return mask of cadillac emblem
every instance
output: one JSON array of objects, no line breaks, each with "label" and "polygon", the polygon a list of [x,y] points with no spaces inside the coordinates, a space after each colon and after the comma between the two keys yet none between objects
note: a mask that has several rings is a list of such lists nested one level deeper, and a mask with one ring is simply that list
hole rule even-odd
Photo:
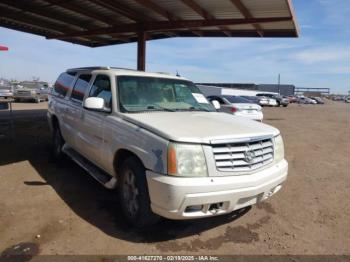
[{"label": "cadillac emblem", "polygon": [[254,151],[250,151],[248,150],[244,152],[244,159],[247,163],[251,163],[254,159],[255,157],[255,155]]}]

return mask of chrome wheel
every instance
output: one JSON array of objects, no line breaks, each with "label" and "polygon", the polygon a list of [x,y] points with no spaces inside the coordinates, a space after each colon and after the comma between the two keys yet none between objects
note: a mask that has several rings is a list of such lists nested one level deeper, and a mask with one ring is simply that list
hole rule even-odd
[{"label": "chrome wheel", "polygon": [[135,216],[137,215],[139,209],[138,198],[139,193],[136,184],[136,180],[135,175],[132,170],[128,169],[125,172],[125,177],[123,181],[123,197],[126,204],[127,211],[128,211],[130,215],[134,217]]}]

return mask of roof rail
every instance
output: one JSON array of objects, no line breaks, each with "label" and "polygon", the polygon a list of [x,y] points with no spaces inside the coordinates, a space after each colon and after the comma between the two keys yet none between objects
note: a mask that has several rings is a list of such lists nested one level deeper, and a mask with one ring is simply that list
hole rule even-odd
[{"label": "roof rail", "polygon": [[91,70],[107,70],[111,68],[107,66],[94,66],[92,67],[87,67],[73,68],[65,70],[68,72],[76,71]]},{"label": "roof rail", "polygon": [[127,68],[117,67],[109,67],[112,69],[116,69],[127,70],[133,71],[137,71],[139,70]]},{"label": "roof rail", "polygon": [[136,69],[124,68],[118,67],[102,66],[94,66],[92,67],[87,67],[73,68],[65,70],[67,71],[67,72],[89,70],[102,70],[117,69],[124,70],[137,71]]}]

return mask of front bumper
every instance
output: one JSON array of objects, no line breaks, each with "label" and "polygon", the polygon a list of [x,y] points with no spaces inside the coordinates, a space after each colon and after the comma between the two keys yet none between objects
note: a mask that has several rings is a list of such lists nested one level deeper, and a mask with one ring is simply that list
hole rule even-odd
[{"label": "front bumper", "polygon": [[233,211],[262,201],[268,198],[280,190],[287,177],[288,167],[288,162],[284,160],[270,167],[249,175],[213,177],[185,178],[181,177],[174,177],[158,174],[151,171],[147,171],[147,179],[152,211],[161,216],[172,219],[189,219],[207,217],[229,213]]}]

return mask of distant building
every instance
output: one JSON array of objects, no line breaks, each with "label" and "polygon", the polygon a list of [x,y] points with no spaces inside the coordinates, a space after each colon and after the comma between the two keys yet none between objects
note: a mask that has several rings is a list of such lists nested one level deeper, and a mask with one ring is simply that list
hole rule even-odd
[{"label": "distant building", "polygon": [[257,90],[257,88],[256,84],[252,83],[196,83],[196,85],[212,86],[221,87],[230,88],[239,89],[256,90]]},{"label": "distant building", "polygon": [[295,91],[295,86],[293,85],[288,85],[280,84],[282,85],[274,84],[261,84],[257,85],[252,83],[197,83],[197,85],[212,86],[228,88],[244,90],[248,90],[257,91],[267,92],[280,93],[280,94],[285,96],[294,95]]},{"label": "distant building", "polygon": [[294,85],[290,85],[280,84],[281,85],[275,84],[260,84],[257,86],[259,91],[263,91],[268,92],[278,93],[285,96],[291,96],[295,94],[295,87]]}]

